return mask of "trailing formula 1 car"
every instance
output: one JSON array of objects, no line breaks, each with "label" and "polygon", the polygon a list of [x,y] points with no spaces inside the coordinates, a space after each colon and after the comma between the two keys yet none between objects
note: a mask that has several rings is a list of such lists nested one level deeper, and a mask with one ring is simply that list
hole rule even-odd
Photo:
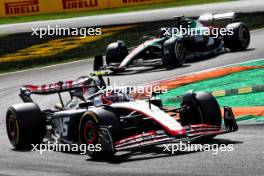
[{"label": "trailing formula 1 car", "polygon": [[[87,154],[93,157],[113,155],[116,152],[124,150],[135,150],[141,147],[185,141],[190,141],[201,138],[207,137],[211,138],[217,135],[230,132],[237,131],[238,127],[230,107],[225,107],[224,123],[222,125],[222,118],[220,109],[218,103],[211,94],[200,92],[188,92],[184,95],[181,107],[177,107],[170,108],[162,106],[162,101],[154,96],[152,98],[135,100],[126,92],[120,92],[110,91],[100,75],[98,81],[89,77],[81,77],[74,81],[68,81],[45,85],[38,86],[34,85],[27,85],[22,87],[20,91],[20,96],[25,103],[10,106],[7,111],[6,118],[6,126],[8,138],[13,146],[17,149],[25,148],[29,147],[33,144],[40,144],[46,139],[66,144],[78,144],[95,145],[100,144],[102,150],[94,151],[87,151]],[[42,95],[58,94],[61,102],[54,110],[47,109],[43,110],[32,100],[31,95],[35,94]],[[64,105],[61,93],[69,92],[71,99]]]},{"label": "trailing formula 1 car", "polygon": [[105,62],[102,57],[96,57],[94,63],[94,70],[100,70],[109,69],[115,72],[121,72],[130,67],[145,66],[158,67],[162,66],[169,67],[181,66],[185,63],[186,59],[190,59],[218,54],[228,49],[231,51],[242,51],[247,49],[250,43],[250,33],[246,24],[242,22],[235,22],[235,13],[231,12],[230,13],[220,14],[208,14],[202,15],[196,20],[189,19],[181,16],[176,18],[176,24],[171,28],[161,28],[161,36],[157,38],[153,37],[139,45],[128,49],[124,41],[119,41],[109,44],[106,50]]}]

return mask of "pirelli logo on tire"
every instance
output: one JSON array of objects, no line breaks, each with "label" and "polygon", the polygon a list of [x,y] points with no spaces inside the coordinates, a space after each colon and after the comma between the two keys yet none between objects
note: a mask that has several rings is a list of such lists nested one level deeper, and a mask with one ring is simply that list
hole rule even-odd
[{"label": "pirelli logo on tire", "polygon": [[5,10],[5,14],[8,15],[14,15],[18,16],[23,14],[27,14],[38,13],[39,11],[39,0],[23,0],[25,1],[20,1],[8,2],[4,3]]}]

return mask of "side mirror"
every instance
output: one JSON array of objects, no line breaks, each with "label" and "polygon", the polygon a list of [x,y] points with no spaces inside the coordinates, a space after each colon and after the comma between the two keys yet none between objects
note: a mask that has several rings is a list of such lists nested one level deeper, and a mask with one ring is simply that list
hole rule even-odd
[{"label": "side mirror", "polygon": [[101,55],[97,55],[99,56],[95,56],[94,63],[93,68],[94,66],[93,70],[94,68],[94,71],[99,71],[102,66],[103,68],[103,56]]},{"label": "side mirror", "polygon": [[86,101],[88,102],[84,102],[79,104],[79,108],[84,109],[88,109],[89,106],[93,106],[94,105],[93,101]]}]

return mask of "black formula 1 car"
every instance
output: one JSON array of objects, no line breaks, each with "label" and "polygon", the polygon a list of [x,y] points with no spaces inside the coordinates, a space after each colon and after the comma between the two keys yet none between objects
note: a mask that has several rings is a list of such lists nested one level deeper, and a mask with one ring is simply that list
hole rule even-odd
[{"label": "black formula 1 car", "polygon": [[[96,80],[89,77],[81,77],[74,81],[58,82],[59,83],[38,86],[34,85],[22,86],[20,96],[25,103],[10,106],[7,111],[6,118],[6,128],[8,137],[12,145],[17,149],[26,148],[33,144],[41,144],[46,139],[66,144],[72,144],[101,145],[101,150],[95,151],[87,151],[87,154],[93,157],[113,155],[116,151],[137,149],[141,147],[185,141],[190,141],[195,139],[207,137],[211,138],[217,135],[239,130],[230,107],[225,107],[224,122],[222,125],[222,118],[220,109],[218,103],[211,94],[200,92],[187,92],[184,96],[180,109],[175,107],[171,108],[163,107],[161,100],[154,97],[147,99],[139,99],[135,100],[126,92],[115,93],[108,90],[102,78]],[[54,110],[47,109],[43,110],[36,104],[32,101],[31,94],[45,95],[52,94],[58,94],[61,102]],[[61,94],[68,91],[71,97],[70,101],[64,105]]]},{"label": "black formula 1 car", "polygon": [[169,67],[181,66],[185,63],[186,59],[190,59],[218,54],[228,49],[232,51],[242,51],[247,49],[250,43],[250,33],[246,24],[241,22],[235,22],[235,13],[231,12],[223,14],[216,14],[214,15],[210,14],[202,15],[196,20],[189,19],[181,16],[176,18],[176,24],[171,28],[161,28],[161,36],[157,38],[153,37],[139,45],[128,49],[124,41],[119,41],[109,44],[106,50],[105,62],[102,57],[96,57],[94,63],[94,70],[100,70],[109,69],[115,72],[121,72],[130,67],[145,66],[158,67],[162,66]]}]

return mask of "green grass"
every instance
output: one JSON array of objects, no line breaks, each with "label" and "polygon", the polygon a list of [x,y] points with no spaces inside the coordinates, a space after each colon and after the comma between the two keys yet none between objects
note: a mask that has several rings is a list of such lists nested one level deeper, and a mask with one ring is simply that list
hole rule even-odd
[{"label": "green grass", "polygon": [[[219,90],[223,90],[236,89],[244,87],[251,86],[264,85],[264,81],[263,77],[264,73],[263,67],[258,69],[248,70],[235,73],[216,78],[210,79],[205,80],[189,84],[173,89],[169,90],[169,92],[160,96],[164,101],[165,106],[179,106],[179,102],[173,101],[172,102],[171,98],[182,95],[186,92],[190,90],[211,92]],[[254,93],[237,95],[218,97],[216,98],[221,106],[241,107],[244,106],[264,106],[264,92],[257,92],[259,93]],[[264,66],[264,59],[258,61],[250,63],[244,65],[252,65],[254,64]]]},{"label": "green grass", "polygon": [[[184,86],[170,90],[168,94],[163,96],[178,95],[182,95],[189,90],[200,91],[205,91],[210,92],[222,90],[235,89],[250,86],[264,85],[264,81],[263,77],[264,73],[264,69],[262,68],[258,68],[260,69],[256,69],[243,71],[236,73],[231,74],[216,78],[206,80],[190,84],[188,84]],[[263,64],[264,59],[261,60],[263,61],[258,61]]]},{"label": "green grass", "polygon": [[[264,85],[264,78],[263,80],[264,69],[252,69],[254,70],[249,70],[231,74],[216,78],[212,79],[205,80],[194,83],[189,84],[173,89],[169,90],[169,92],[165,94],[158,96],[162,99],[165,106],[176,107],[180,107],[180,101],[173,101],[170,99],[179,95],[183,95],[185,92],[190,90],[211,92],[215,90],[226,90],[234,88],[239,88],[249,86],[260,85]],[[256,92],[252,93],[236,95],[217,97],[216,98],[218,102],[221,107],[225,106],[236,107],[245,107],[264,106],[264,92]],[[241,122],[246,123],[264,122],[264,116],[256,116],[248,115],[246,116],[237,117],[237,121],[241,123]],[[251,66],[255,65],[262,66],[264,65],[264,59],[260,60],[242,64],[238,64],[240,65]]]},{"label": "green grass", "polygon": [[248,115],[246,116],[242,116],[236,119],[238,121],[236,122],[242,123],[240,122],[244,123],[248,123],[246,124],[251,123],[260,122],[264,122],[264,116],[258,116]]},{"label": "green grass", "polygon": [[59,13],[43,14],[30,16],[16,17],[0,18],[0,24],[6,24],[24,22],[28,22],[46,20],[60,19],[77,17],[88,16],[96,15],[109,14],[135,11],[157,9],[170,7],[183,6],[199,4],[214,3],[219,2],[232,1],[230,0],[175,0],[175,2],[171,2],[156,4],[137,6],[120,8],[108,9],[106,10],[88,11],[77,12]]}]

